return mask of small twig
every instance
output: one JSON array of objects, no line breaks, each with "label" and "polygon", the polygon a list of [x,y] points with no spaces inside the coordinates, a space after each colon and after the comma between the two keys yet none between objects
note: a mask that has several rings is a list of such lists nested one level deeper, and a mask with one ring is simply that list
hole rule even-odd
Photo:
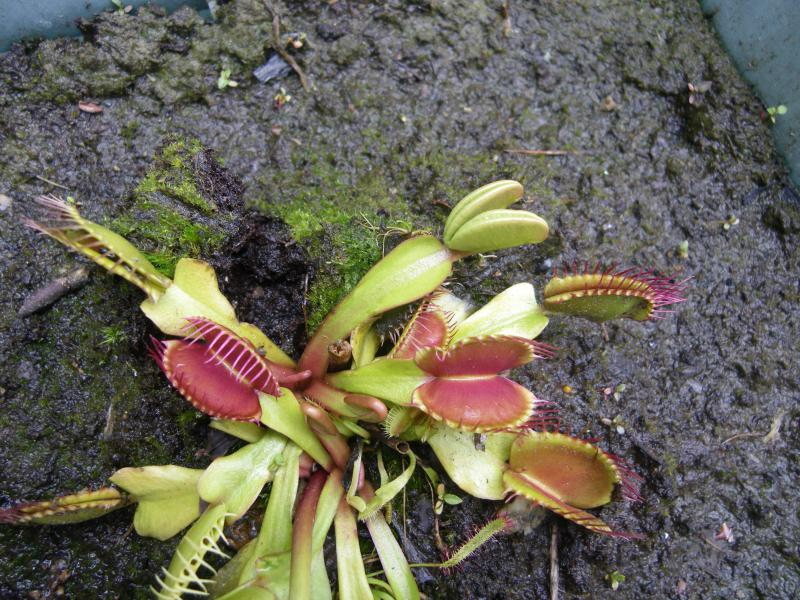
[{"label": "small twig", "polygon": [[53,304],[59,299],[65,295],[80,288],[85,285],[89,278],[89,271],[84,267],[79,267],[66,275],[56,278],[27,297],[22,306],[18,312],[18,317],[26,317]]},{"label": "small twig", "polygon": [[46,183],[51,185],[65,190],[71,189],[67,187],[44,177],[39,175],[34,175],[35,178]]},{"label": "small twig", "polygon": [[558,532],[557,523],[553,522],[551,525],[550,561],[550,600],[558,600],[560,595],[559,590],[560,581],[559,580],[558,553]]},{"label": "small twig", "polygon": [[762,437],[764,442],[767,443],[772,442],[778,436],[782,423],[785,412],[782,408],[776,414],[772,421],[770,429],[768,432],[742,432],[734,435],[722,441],[720,445],[724,445],[735,440],[745,438],[753,438]]},{"label": "small twig", "polygon": [[300,79],[302,86],[306,92],[310,92],[310,86],[307,78],[304,72],[295,59],[292,57],[281,43],[280,36],[280,17],[277,12],[273,10],[270,6],[265,3],[266,8],[273,14],[272,30],[273,44],[274,49],[289,66],[293,69]]},{"label": "small twig", "polygon": [[585,154],[581,151],[561,150],[549,150],[527,149],[506,149],[505,152],[512,154],[519,154],[537,156],[557,156],[572,155]]},{"label": "small twig", "polygon": [[113,436],[115,421],[114,406],[113,401],[109,405],[107,410],[105,427],[104,427],[102,435],[102,441],[110,441]]},{"label": "small twig", "polygon": [[[433,484],[430,478],[426,478],[429,487],[431,499],[431,505],[434,517],[434,542],[444,562],[449,558],[449,551],[441,536],[440,521],[440,515],[436,512],[437,499]],[[404,490],[404,498],[405,496],[405,488]]]},{"label": "small twig", "polygon": [[308,326],[308,316],[307,311],[308,297],[308,293],[309,275],[307,272],[304,279],[303,301],[302,304],[302,309],[304,317],[304,324],[307,337],[309,333]]},{"label": "small twig", "polygon": [[762,437],[766,436],[767,434],[760,432],[743,432],[734,435],[721,442],[721,446],[741,438]]},{"label": "small twig", "polygon": [[122,534],[114,545],[114,546],[118,546],[119,545],[129,537],[134,530],[134,525],[132,522],[130,525],[123,534]]},{"label": "small twig", "polygon": [[449,551],[441,536],[440,527],[440,520],[439,515],[434,512],[434,538],[435,544],[441,556],[443,561],[449,560]]},{"label": "small twig", "polygon": [[503,19],[503,32],[506,37],[510,36],[512,29],[510,14],[510,0],[504,0],[502,9]]},{"label": "small twig", "polygon": [[402,513],[403,531],[403,535],[404,539],[408,539],[407,524],[407,498],[406,487],[403,487],[402,498]]},{"label": "small twig", "polygon": [[721,552],[725,552],[726,550],[727,549],[723,548],[715,543],[707,537],[703,536],[702,535],[702,539],[708,544],[717,550]]}]

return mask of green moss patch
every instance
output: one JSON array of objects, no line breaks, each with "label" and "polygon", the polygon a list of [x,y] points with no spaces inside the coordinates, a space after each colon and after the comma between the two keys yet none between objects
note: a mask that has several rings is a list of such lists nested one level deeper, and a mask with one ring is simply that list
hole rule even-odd
[{"label": "green moss patch", "polygon": [[217,209],[213,202],[203,197],[198,188],[195,171],[192,167],[192,161],[203,149],[202,143],[195,139],[190,141],[179,139],[166,145],[156,159],[156,164],[147,174],[136,189],[136,194],[145,196],[157,192],[171,197],[208,214]]},{"label": "green moss patch", "polygon": [[204,148],[199,140],[171,139],[155,157],[153,165],[132,193],[132,207],[112,222],[110,227],[143,249],[145,255],[159,271],[171,277],[178,259],[184,256],[207,257],[219,248],[235,229],[235,214],[219,210],[212,198],[202,192],[205,187],[215,189],[206,180],[222,171],[221,166]]},{"label": "green moss patch", "polygon": [[259,202],[258,206],[262,211],[279,217],[289,225],[296,241],[304,245],[311,256],[317,263],[317,271],[308,291],[307,323],[309,331],[313,331],[326,315],[335,305],[381,257],[384,245],[384,233],[408,218],[408,206],[398,198],[382,173],[366,171],[363,176],[357,177],[337,167],[335,158],[323,152],[314,153],[310,157],[304,152],[295,157],[297,161],[308,161],[303,171],[275,172],[268,188],[280,190],[280,199],[277,203]]},{"label": "green moss patch", "polygon": [[[292,156],[295,170],[275,171],[258,183],[265,193],[276,194],[270,201],[260,200],[255,203],[261,211],[280,217],[289,225],[296,241],[304,245],[317,264],[317,270],[307,292],[307,321],[309,332],[313,331],[331,309],[388,250],[407,235],[428,231],[437,235],[447,213],[446,207],[454,205],[464,194],[488,181],[504,177],[538,181],[547,164],[542,161],[530,161],[521,165],[502,166],[491,154],[466,155],[444,148],[434,148],[427,152],[409,156],[404,152],[402,143],[382,134],[379,128],[367,128],[362,132],[363,146],[361,151],[345,159],[332,149],[325,147],[295,149]],[[377,169],[370,162],[375,154],[394,157]],[[552,193],[543,186],[538,201],[552,202]]]}]

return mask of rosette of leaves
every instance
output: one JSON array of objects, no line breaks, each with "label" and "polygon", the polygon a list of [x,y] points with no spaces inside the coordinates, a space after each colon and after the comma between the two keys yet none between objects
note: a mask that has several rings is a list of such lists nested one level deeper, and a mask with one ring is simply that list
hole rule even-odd
[{"label": "rosette of leaves", "polygon": [[[453,481],[465,492],[488,500],[519,496],[599,533],[619,535],[587,510],[609,502],[614,485],[621,484],[628,498],[635,498],[635,478],[619,459],[584,441],[557,432],[560,423],[552,406],[510,378],[509,371],[554,354],[552,347],[535,340],[548,323],[547,310],[605,321],[617,317],[645,318],[664,305],[679,301],[681,288],[655,280],[650,274],[608,272],[556,277],[545,290],[544,307],[538,304],[531,284],[514,285],[477,310],[442,288],[456,261],[468,255],[542,241],[549,234],[546,222],[532,213],[507,208],[523,196],[521,184],[501,180],[470,193],[455,206],[445,224],[443,242],[427,234],[406,239],[377,263],[322,322],[296,363],[253,325],[239,321],[231,303],[221,294],[213,268],[199,260],[181,259],[171,280],[158,273],[130,243],[82,217],[73,205],[50,198],[40,200],[46,220],[28,223],[144,290],[143,312],[170,340],[152,340],[151,353],[171,384],[199,410],[214,418],[211,426],[242,439],[244,446],[198,470],[169,465],[121,468],[110,479],[116,487],[75,494],[44,503],[29,503],[0,511],[0,523],[78,523],[135,502],[134,528],[140,534],[166,540],[188,527],[169,566],[159,575],[154,592],[159,599],[199,593],[227,599],[332,597],[321,549],[329,529],[335,529],[339,598],[419,598],[412,571],[381,510],[406,486],[418,462],[409,448],[407,468],[391,480],[379,460],[380,483],[367,481],[360,445],[376,438],[371,423],[379,423],[390,437],[428,443]],[[218,571],[219,561],[226,560],[224,529],[250,509],[264,489],[270,489],[261,532]],[[389,310],[419,302],[396,341],[387,349],[374,324]],[[491,521],[439,566],[452,567],[510,524],[506,517]],[[383,567],[384,579],[366,574],[359,544],[358,522],[365,524]],[[331,347],[349,339],[353,351],[350,369],[329,373]],[[480,449],[473,442],[474,432],[485,433]]]}]

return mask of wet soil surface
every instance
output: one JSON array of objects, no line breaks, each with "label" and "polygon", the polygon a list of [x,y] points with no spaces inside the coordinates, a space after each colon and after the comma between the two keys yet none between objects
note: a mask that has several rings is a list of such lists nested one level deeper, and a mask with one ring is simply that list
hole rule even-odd
[{"label": "wet soil surface", "polygon": [[[201,193],[223,199],[238,228],[209,256],[243,319],[257,323],[289,352],[298,353],[304,334],[304,291],[325,260],[274,217],[258,216],[230,202],[244,183],[243,203],[270,215],[282,203],[304,196],[310,209],[365,190],[414,216],[420,227],[440,228],[447,211],[441,205],[488,181],[513,176],[527,187],[526,206],[549,220],[554,235],[546,244],[467,261],[457,271],[452,288],[482,301],[515,281],[531,281],[540,290],[553,266],[578,260],[643,266],[692,278],[688,301],[661,321],[609,325],[609,339],[587,322],[553,319],[541,339],[563,349],[558,359],[521,370],[517,377],[542,397],[558,401],[572,430],[600,438],[645,477],[643,504],[613,503],[599,512],[614,528],[645,533],[645,541],[630,542],[593,535],[551,516],[535,531],[502,536],[455,573],[421,572],[422,591],[430,598],[547,598],[550,528],[556,522],[563,598],[611,597],[607,574],[619,570],[626,578],[613,595],[617,598],[792,598],[800,594],[800,519],[796,499],[800,460],[798,261],[799,201],[773,151],[761,106],[733,69],[694,1],[511,2],[507,20],[501,2],[276,3],[285,31],[306,33],[304,48],[294,51],[313,87],[305,91],[295,75],[261,85],[250,74],[270,54],[272,17],[261,2],[243,0],[224,5],[216,24],[204,24],[190,9],[168,16],[145,8],[136,15],[109,14],[84,25],[85,39],[26,44],[0,57],[0,273],[0,504],[101,484],[121,466],[173,463],[197,467],[206,464],[207,423],[174,394],[145,352],[150,326],[138,309],[141,292],[92,268],[90,283],[29,318],[15,316],[28,294],[85,262],[18,225],[35,195],[67,187],[89,218],[103,221],[132,214],[135,190],[169,135],[197,138],[223,161],[227,172],[212,168]],[[68,527],[0,529],[0,597],[142,598],[175,545],[139,538],[129,531],[129,508],[95,522]],[[429,498],[422,487],[408,495],[408,553],[412,560],[436,560]],[[469,499],[444,511],[444,541],[456,542],[493,515],[496,505]],[[508,152],[520,149],[570,150],[565,156],[545,157]],[[216,89],[220,69],[228,67],[239,88]],[[101,114],[79,112],[79,100],[98,102]],[[733,530],[733,542],[715,538],[724,522]],[[280,89],[292,98],[278,109]],[[320,197],[301,194],[312,185]],[[688,240],[688,257],[676,252]]]}]

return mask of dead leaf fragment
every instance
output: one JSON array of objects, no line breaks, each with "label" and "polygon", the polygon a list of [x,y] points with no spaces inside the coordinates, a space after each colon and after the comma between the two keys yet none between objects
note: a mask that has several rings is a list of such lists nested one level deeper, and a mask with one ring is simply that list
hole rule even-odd
[{"label": "dead leaf fragment", "polygon": [[618,106],[616,102],[611,95],[607,95],[601,102],[601,109],[607,112],[614,111]]},{"label": "dead leaf fragment", "polygon": [[726,522],[723,522],[719,532],[715,536],[714,540],[723,540],[729,543],[733,543],[735,540],[732,529],[728,525]]},{"label": "dead leaf fragment", "polygon": [[98,104],[91,102],[86,102],[82,101],[78,103],[79,109],[83,112],[91,114],[97,114],[103,112],[103,108]]}]

